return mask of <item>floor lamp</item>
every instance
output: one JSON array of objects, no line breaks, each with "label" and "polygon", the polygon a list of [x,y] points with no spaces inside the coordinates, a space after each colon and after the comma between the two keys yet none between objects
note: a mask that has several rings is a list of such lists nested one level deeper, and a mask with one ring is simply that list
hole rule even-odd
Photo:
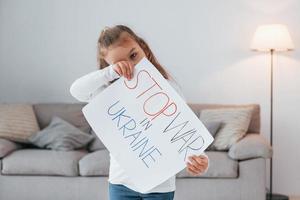
[{"label": "floor lamp", "polygon": [[[275,51],[288,51],[294,49],[294,46],[291,39],[290,35],[286,26],[279,24],[269,24],[267,25],[262,25],[257,28],[252,41],[251,48],[252,50],[261,51],[266,51],[270,53],[271,63],[270,83],[271,87],[270,96],[270,142],[273,147],[273,55]],[[273,165],[273,160],[271,157],[270,162],[270,190],[267,196],[267,200],[286,200],[290,199],[287,196],[278,194],[273,194],[272,189]]]}]

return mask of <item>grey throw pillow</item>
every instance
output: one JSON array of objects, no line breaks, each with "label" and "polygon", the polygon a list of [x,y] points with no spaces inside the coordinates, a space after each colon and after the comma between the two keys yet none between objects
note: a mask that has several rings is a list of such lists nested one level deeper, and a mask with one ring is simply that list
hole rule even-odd
[{"label": "grey throw pillow", "polygon": [[[213,137],[215,138],[216,135],[222,124],[222,122],[220,121],[205,121],[203,120],[202,122]],[[212,144],[207,148],[207,150],[211,150]]]},{"label": "grey throw pillow", "polygon": [[202,122],[213,137],[215,137],[216,134],[221,126],[222,122],[220,121],[207,121],[203,120]]},{"label": "grey throw pillow", "polygon": [[71,124],[57,116],[53,116],[49,125],[29,138],[29,141],[33,144],[41,148],[44,148],[56,150],[68,151],[85,147],[94,137],[86,133],[85,133]]},{"label": "grey throw pillow", "polygon": [[101,141],[96,134],[92,128],[91,131],[90,131],[92,135],[94,138],[88,145],[88,149],[91,153],[92,152],[99,150],[106,149],[106,148],[102,142]]},{"label": "grey throw pillow", "polygon": [[252,107],[246,108],[229,108],[209,109],[205,109],[201,111],[200,116],[200,120],[207,121],[211,121],[220,120],[222,123],[222,125],[215,137],[215,139],[211,145],[210,149],[215,150],[229,150],[229,148],[243,137],[246,133],[248,129],[251,120],[253,108]]}]

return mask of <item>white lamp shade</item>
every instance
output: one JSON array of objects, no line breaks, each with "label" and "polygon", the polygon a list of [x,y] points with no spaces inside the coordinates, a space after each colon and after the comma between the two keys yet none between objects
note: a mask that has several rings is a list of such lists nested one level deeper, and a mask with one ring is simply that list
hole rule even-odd
[{"label": "white lamp shade", "polygon": [[262,25],[257,28],[252,41],[251,48],[251,49],[261,51],[268,51],[272,50],[277,51],[286,51],[294,49],[294,46],[289,33],[286,27],[286,26],[279,24],[270,24],[268,25]]}]

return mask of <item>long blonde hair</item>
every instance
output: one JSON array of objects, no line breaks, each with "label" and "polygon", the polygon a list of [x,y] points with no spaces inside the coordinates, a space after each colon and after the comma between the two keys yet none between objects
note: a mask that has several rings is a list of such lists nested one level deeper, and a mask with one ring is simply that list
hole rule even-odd
[{"label": "long blonde hair", "polygon": [[104,59],[104,53],[106,49],[110,46],[114,44],[119,40],[121,33],[126,32],[127,32],[132,39],[139,44],[139,45],[143,50],[147,58],[157,69],[162,75],[165,79],[169,79],[171,77],[169,73],[163,68],[154,55],[148,45],[142,38],[138,36],[128,27],[124,25],[116,25],[112,27],[107,27],[102,30],[98,40],[97,47],[97,61],[100,69],[102,69],[108,66],[109,65]]}]

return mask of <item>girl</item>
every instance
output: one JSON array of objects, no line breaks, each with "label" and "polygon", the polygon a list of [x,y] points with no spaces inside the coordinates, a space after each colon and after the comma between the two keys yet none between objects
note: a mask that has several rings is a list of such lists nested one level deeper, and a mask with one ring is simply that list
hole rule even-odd
[{"label": "girl", "polygon": [[[123,76],[129,80],[132,78],[134,67],[143,57],[147,58],[169,82],[180,95],[185,99],[181,91],[167,71],[161,66],[144,40],[138,36],[129,28],[123,25],[118,25],[110,28],[106,28],[102,31],[98,40],[98,53],[97,58],[100,69],[89,73],[75,80],[70,88],[70,93],[78,100],[82,102],[88,102],[105,88],[121,76]],[[139,192],[124,171],[111,154],[110,153],[109,184],[109,196],[111,200],[147,199],[150,200],[173,200],[175,189],[175,175],[146,193]],[[204,152],[202,155],[198,156],[194,155],[189,157],[186,169],[190,174],[195,175],[205,173],[208,167],[208,158]]]}]

